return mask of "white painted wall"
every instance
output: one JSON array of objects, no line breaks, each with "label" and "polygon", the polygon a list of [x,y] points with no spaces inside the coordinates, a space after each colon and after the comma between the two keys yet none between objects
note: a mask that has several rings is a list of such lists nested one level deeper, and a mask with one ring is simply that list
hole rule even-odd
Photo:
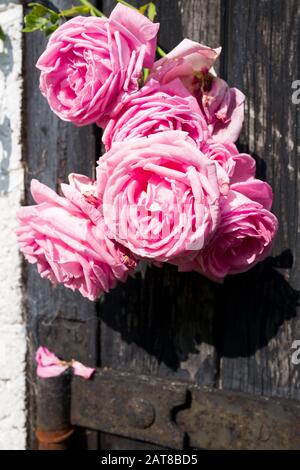
[{"label": "white painted wall", "polygon": [[22,91],[22,51],[21,47],[22,11],[21,5],[4,0],[0,0],[0,24],[6,35],[4,44],[0,42],[0,450],[19,450],[25,448],[26,442],[25,381],[25,362],[26,344],[25,327],[22,315],[21,279],[21,261],[14,233],[16,222],[15,215],[22,199],[23,187],[23,171],[21,163],[21,113]]}]

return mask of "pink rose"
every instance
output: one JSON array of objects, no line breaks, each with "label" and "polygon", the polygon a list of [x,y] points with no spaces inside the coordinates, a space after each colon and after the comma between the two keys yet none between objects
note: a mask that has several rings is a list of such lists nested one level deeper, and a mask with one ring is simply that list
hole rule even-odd
[{"label": "pink rose", "polygon": [[97,184],[99,197],[103,203],[103,211],[105,223],[110,230],[110,235],[140,257],[157,261],[171,261],[176,264],[178,257],[187,255],[192,258],[208,241],[219,223],[219,204],[220,190],[218,184],[215,163],[206,158],[193,142],[191,143],[187,134],[181,131],[167,131],[151,135],[147,138],[140,138],[123,143],[114,143],[110,151],[98,161]]},{"label": "pink rose", "polygon": [[[272,247],[272,243],[278,228],[278,222],[275,216],[261,204],[251,200],[242,194],[231,190],[226,198],[223,199],[223,203],[221,207],[221,222],[215,235],[208,245],[200,252],[193,262],[182,264],[178,270],[185,271],[193,269],[216,281],[223,281],[226,275],[240,273],[246,271],[269,255]],[[266,203],[268,209],[270,206],[270,199]]]},{"label": "pink rose", "polygon": [[206,74],[213,66],[216,60],[219,56],[221,52],[221,47],[214,49],[209,47],[187,39],[184,39],[183,41],[164,57],[154,63],[153,69],[151,72],[151,77],[157,79],[160,83],[165,84],[177,78],[181,79],[188,89],[193,90],[194,77],[201,72]]},{"label": "pink rose", "polygon": [[196,96],[198,100],[206,118],[210,132],[214,140],[220,142],[226,140],[234,142],[238,139],[241,131],[244,119],[244,109],[245,97],[242,92],[235,88],[230,88],[226,82],[218,77],[211,76],[211,85],[206,89],[202,85],[196,93]]},{"label": "pink rose", "polygon": [[228,141],[235,142],[238,138],[241,131],[244,118],[244,105],[245,97],[242,92],[235,88],[229,88],[228,84],[223,80],[217,77],[211,69],[221,52],[221,48],[213,49],[198,43],[185,39],[172,51],[154,64],[153,70],[150,77],[160,81],[161,84],[165,84],[179,77],[186,87],[197,99],[203,114],[207,122],[212,138],[216,141]]},{"label": "pink rose", "polygon": [[229,142],[217,143],[214,142],[203,145],[202,150],[208,158],[216,162],[228,176],[230,178],[232,177],[236,166],[235,158],[239,153],[236,147],[233,143]]},{"label": "pink rose", "polygon": [[203,117],[197,102],[190,94],[183,85],[180,80],[175,80],[166,85],[160,86],[159,82],[151,80],[135,94],[128,95],[123,104],[110,120],[103,135],[103,142],[108,152],[113,142],[119,142],[134,138],[147,136],[158,132],[170,130],[181,130],[186,131],[191,138],[200,146],[202,142],[207,140],[208,132],[206,121]]},{"label": "pink rose", "polygon": [[[103,221],[99,207],[99,201],[96,196],[95,186],[89,178],[79,175],[71,175],[71,185],[61,185],[65,197],[61,197],[49,188],[34,179],[31,184],[31,192],[38,205],[21,208],[18,213],[20,225],[17,231],[18,240],[21,250],[29,262],[37,264],[40,275],[48,279],[54,284],[61,283],[74,291],[78,289],[82,295],[93,301],[102,294],[115,287],[117,280],[125,281],[130,271],[135,267],[136,263],[128,251],[108,238],[105,233]],[[80,192],[77,188],[81,188],[85,193]]]},{"label": "pink rose", "polygon": [[153,23],[140,13],[119,3],[111,14],[110,18],[86,17],[76,17],[66,22],[53,33],[44,52],[37,62],[37,67],[41,70],[40,87],[42,94],[46,97],[51,108],[60,118],[66,121],[70,121],[79,126],[97,122],[100,124],[106,120],[122,95],[137,90],[143,67],[151,68],[154,60],[156,47],[156,38],[159,26]]},{"label": "pink rose", "polygon": [[222,187],[222,195],[226,194],[229,190],[230,185],[248,181],[249,179],[253,180],[255,175],[256,167],[256,161],[249,155],[244,153],[240,154],[234,143],[228,141],[223,143],[215,142],[204,143],[201,147],[201,149],[208,158],[216,163],[217,173],[220,187]]},{"label": "pink rose", "polygon": [[210,159],[216,162],[218,179],[222,194],[226,195],[229,189],[239,192],[253,201],[257,202],[268,210],[271,210],[273,196],[272,189],[268,183],[255,178],[256,168],[256,163],[253,157],[247,154],[239,153],[237,148],[234,143],[228,142],[220,143],[210,143],[202,146],[203,153]]},{"label": "pink rose", "polygon": [[273,192],[271,186],[267,183],[255,178],[244,181],[238,182],[230,185],[231,189],[238,193],[242,194],[253,201],[258,203],[268,210],[272,208]]}]

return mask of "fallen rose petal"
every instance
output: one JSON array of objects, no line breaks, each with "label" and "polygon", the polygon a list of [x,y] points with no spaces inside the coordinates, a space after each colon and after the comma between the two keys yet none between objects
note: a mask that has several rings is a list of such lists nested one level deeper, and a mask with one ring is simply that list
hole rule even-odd
[{"label": "fallen rose petal", "polygon": [[72,361],[72,366],[74,374],[78,376],[82,377],[86,379],[90,379],[94,373],[95,372],[95,368],[92,368],[85,366],[81,363],[77,361]]},{"label": "fallen rose petal", "polygon": [[45,347],[41,346],[37,350],[36,354],[37,370],[37,375],[42,378],[46,378],[55,377],[60,375],[68,369],[72,367],[74,375],[82,377],[86,379],[90,379],[95,372],[95,368],[90,368],[75,360],[69,362],[61,360],[53,353]]},{"label": "fallen rose petal", "polygon": [[69,367],[67,364],[63,364],[57,357],[56,355],[51,352],[45,347],[40,346],[36,353],[37,371],[37,375],[42,378],[46,378],[58,376],[65,372]]}]

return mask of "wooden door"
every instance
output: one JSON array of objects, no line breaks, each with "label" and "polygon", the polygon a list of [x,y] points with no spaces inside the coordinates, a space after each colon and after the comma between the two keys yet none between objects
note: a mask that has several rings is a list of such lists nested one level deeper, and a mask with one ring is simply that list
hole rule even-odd
[{"label": "wooden door", "polygon": [[[73,357],[93,365],[207,386],[221,390],[235,390],[261,396],[272,396],[300,400],[300,367],[291,362],[293,340],[300,340],[299,301],[300,272],[299,197],[299,147],[300,143],[299,106],[292,102],[292,83],[300,77],[299,53],[300,21],[300,0],[156,0],[161,27],[159,41],[164,50],[171,50],[184,36],[214,47],[222,45],[223,51],[218,70],[222,77],[245,93],[247,102],[244,128],[238,146],[256,159],[258,176],[271,184],[274,191],[274,210],[281,223],[272,256],[247,273],[231,277],[219,286],[194,273],[178,273],[174,267],[166,266],[162,269],[145,267],[124,285],[120,285],[97,303],[92,303],[61,287],[55,289],[38,277],[35,267],[24,266],[25,292],[29,338],[29,370],[28,391],[30,410],[30,428],[29,447],[35,447],[35,376],[34,351],[42,343],[67,359]],[[38,89],[38,73],[34,64],[47,43],[38,34],[25,36],[25,96],[24,107],[27,183],[34,177],[56,189],[70,171],[92,175],[101,149],[101,135],[99,129],[91,127],[79,129],[58,119],[49,109]],[[148,449],[156,446],[114,435],[84,430],[78,436],[81,447],[108,449]],[[96,5],[107,15],[115,4],[115,0],[104,0]],[[71,0],[60,0],[55,3],[60,7],[71,6]],[[131,3],[141,6],[143,0]],[[32,201],[27,192],[26,202]]]}]

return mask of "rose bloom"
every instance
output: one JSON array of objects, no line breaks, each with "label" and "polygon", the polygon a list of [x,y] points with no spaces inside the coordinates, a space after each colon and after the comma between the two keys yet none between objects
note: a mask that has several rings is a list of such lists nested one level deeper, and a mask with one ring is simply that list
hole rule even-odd
[{"label": "rose bloom", "polygon": [[137,90],[143,67],[152,68],[156,47],[156,38],[159,26],[153,23],[140,13],[119,3],[108,18],[88,17],[76,17],[68,21],[58,28],[51,36],[46,49],[37,62],[37,67],[41,70],[40,85],[41,92],[46,98],[52,110],[63,120],[70,121],[79,126],[97,122],[100,124],[106,120],[120,98],[124,94]]},{"label": "rose bloom", "polygon": [[[272,200],[272,194],[269,194],[269,198],[262,199],[261,202],[266,202],[266,207],[260,203],[250,199],[237,191],[231,190],[226,198],[224,196],[221,208],[221,222],[215,235],[208,245],[204,248],[192,262],[183,263],[179,268],[180,271],[188,271],[193,269],[216,281],[222,282],[227,275],[240,273],[248,270],[260,261],[266,258],[270,253],[272,247],[272,243],[278,228],[278,222],[276,217],[268,210],[271,206]],[[255,198],[255,193],[252,193],[250,187],[247,193]],[[262,187],[267,184],[260,181],[259,183]]]},{"label": "rose bloom", "polygon": [[244,109],[245,97],[243,93],[236,88],[230,88],[226,82],[218,77],[214,77],[208,74],[206,79],[210,80],[210,84],[207,88],[200,82],[199,88],[196,92],[197,97],[203,110],[211,134],[214,140],[220,142],[227,140],[233,142],[237,140],[240,134],[244,120]]},{"label": "rose bloom", "polygon": [[115,286],[118,280],[125,281],[130,271],[135,268],[136,264],[135,260],[126,249],[110,240],[106,235],[94,184],[90,179],[81,175],[70,175],[70,185],[65,184],[61,185],[65,197],[61,197],[49,188],[34,179],[31,184],[31,191],[37,205],[20,208],[18,215],[20,225],[17,231],[18,242],[25,257],[30,263],[37,263],[38,270],[41,276],[46,278],[55,284],[61,283],[73,290],[79,290],[81,294],[91,300],[98,298],[103,292],[107,292]]},{"label": "rose bloom", "polygon": [[196,100],[183,85],[181,81],[178,79],[161,86],[156,80],[151,80],[137,92],[127,96],[124,102],[109,121],[103,136],[103,142],[107,150],[109,150],[113,142],[119,142],[134,138],[147,136],[159,132],[169,130],[179,130],[186,131],[191,138],[200,146],[202,142],[206,141],[208,136],[208,130],[207,125]]},{"label": "rose bloom", "polygon": [[273,196],[272,189],[268,183],[255,178],[256,168],[256,163],[253,157],[248,154],[239,152],[235,144],[228,142],[220,143],[218,142],[205,144],[201,147],[204,154],[210,159],[216,162],[216,166],[219,184],[222,189],[222,194],[226,195],[230,189],[243,194],[250,199],[264,206],[267,210],[271,210]]},{"label": "rose bloom", "polygon": [[211,160],[213,160],[216,164],[219,185],[223,187],[222,193],[226,194],[229,190],[230,185],[245,182],[254,179],[256,170],[256,161],[249,155],[241,152],[240,154],[235,144],[229,141],[222,142],[224,143],[216,142],[204,142],[201,147],[202,152]]},{"label": "rose bloom", "polygon": [[206,158],[196,145],[190,141],[187,133],[180,131],[166,131],[151,135],[147,138],[140,138],[123,143],[114,143],[110,151],[99,159],[97,171],[97,185],[99,197],[103,205],[104,224],[110,229],[110,235],[139,257],[153,260],[158,262],[169,261],[176,264],[181,256],[194,257],[199,249],[205,245],[214,232],[219,222],[219,200],[220,196],[215,163]]},{"label": "rose bloom", "polygon": [[244,118],[244,104],[245,98],[244,94],[235,88],[230,88],[225,81],[216,76],[212,68],[221,51],[221,48],[213,49],[189,40],[185,38],[177,47],[164,57],[155,63],[150,77],[160,81],[161,85],[167,83],[176,78],[180,78],[184,84],[197,99],[204,117],[206,119],[212,138],[216,141],[229,141],[234,142],[238,139],[242,126]]}]

